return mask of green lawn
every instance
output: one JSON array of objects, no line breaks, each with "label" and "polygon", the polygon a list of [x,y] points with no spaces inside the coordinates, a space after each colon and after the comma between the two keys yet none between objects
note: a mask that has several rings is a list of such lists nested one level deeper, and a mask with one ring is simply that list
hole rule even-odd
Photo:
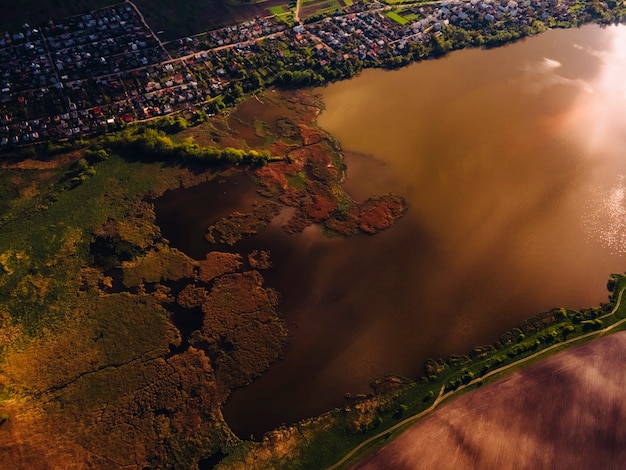
[{"label": "green lawn", "polygon": [[398,13],[394,11],[390,11],[385,13],[386,16],[391,19],[395,21],[401,25],[405,25],[410,21],[398,14]]},{"label": "green lawn", "polygon": [[268,9],[269,13],[273,15],[280,15],[288,12],[290,10],[285,10],[284,6],[282,5],[280,5],[278,6],[269,7]]}]

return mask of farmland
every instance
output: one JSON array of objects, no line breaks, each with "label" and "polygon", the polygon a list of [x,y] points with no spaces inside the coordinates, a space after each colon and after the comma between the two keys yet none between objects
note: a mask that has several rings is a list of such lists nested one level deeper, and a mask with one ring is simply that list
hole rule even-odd
[{"label": "farmland", "polygon": [[105,7],[113,3],[109,0],[84,0],[62,1],[51,1],[25,0],[18,2],[2,2],[1,6],[2,12],[0,19],[0,31],[12,30],[20,27],[26,22],[34,24],[38,24],[46,22],[52,18],[60,18],[69,17]]},{"label": "farmland", "polygon": [[527,468],[615,468],[625,457],[623,443],[626,438],[626,410],[621,392],[626,386],[626,376],[622,371],[621,365],[626,358],[626,333],[622,332],[565,351],[511,375],[495,383],[471,392],[444,406],[407,431],[370,458],[354,468],[360,470],[373,470],[387,468],[436,468],[449,469],[504,468],[516,469]]},{"label": "farmland", "polygon": [[301,0],[300,17],[304,20],[312,17],[327,16],[341,12],[345,5],[342,0]]},{"label": "farmland", "polygon": [[405,25],[408,23],[418,20],[420,15],[415,7],[399,7],[392,10],[385,12],[385,16],[401,25]]},{"label": "farmland", "polygon": [[284,9],[285,0],[267,0],[262,2],[218,1],[187,0],[174,2],[163,0],[137,0],[135,3],[145,16],[146,20],[154,31],[163,31],[162,36],[163,40],[173,40],[194,35],[209,30],[232,25],[258,17],[264,17],[277,14],[279,8]]}]

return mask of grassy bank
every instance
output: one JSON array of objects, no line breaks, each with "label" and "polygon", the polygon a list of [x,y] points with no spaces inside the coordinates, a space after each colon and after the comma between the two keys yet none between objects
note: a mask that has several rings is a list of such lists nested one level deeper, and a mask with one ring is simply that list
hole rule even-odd
[{"label": "grassy bank", "polygon": [[[268,433],[262,443],[252,446],[245,456],[227,458],[219,468],[241,468],[242,462],[254,462],[255,468],[323,468],[334,469],[345,468],[384,445],[442,403],[468,391],[472,390],[526,365],[572,346],[626,328],[626,306],[622,300],[626,286],[626,276],[614,274],[609,281],[610,302],[601,306],[577,311],[559,308],[540,314],[506,333],[494,344],[476,348],[466,355],[456,355],[443,360],[431,360],[426,363],[427,375],[414,383],[395,377],[382,378],[373,384],[378,393],[368,396],[357,397],[352,405],[333,411],[314,419]],[[281,455],[278,443],[290,448],[289,455]],[[269,449],[271,458],[262,457]]]}]

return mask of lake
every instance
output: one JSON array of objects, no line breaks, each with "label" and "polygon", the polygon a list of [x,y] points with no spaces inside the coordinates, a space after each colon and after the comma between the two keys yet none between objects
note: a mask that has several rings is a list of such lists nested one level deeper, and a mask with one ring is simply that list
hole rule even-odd
[{"label": "lake", "polygon": [[[626,27],[589,27],[552,31],[499,49],[457,51],[441,59],[414,64],[397,71],[365,70],[359,77],[318,89],[326,106],[318,121],[344,148],[348,170],[345,188],[356,200],[390,192],[404,194],[410,206],[406,216],[390,229],[378,235],[328,239],[313,227],[298,235],[283,235],[277,224],[239,249],[271,249],[275,267],[264,275],[268,285],[280,291],[284,301],[279,309],[288,322],[291,338],[284,357],[251,385],[235,391],[224,408],[225,419],[241,437],[258,436],[277,425],[316,415],[344,402],[344,393],[366,393],[371,379],[391,373],[417,379],[427,358],[467,352],[474,346],[494,342],[502,333],[537,313],[555,307],[580,308],[599,304],[607,299],[606,283],[611,273],[626,271],[626,80]],[[224,204],[247,207],[257,199],[252,188],[224,182],[218,191],[215,183],[167,194],[157,205],[158,220],[166,237],[176,246],[199,258],[208,248],[201,238]],[[214,202],[217,193],[231,194],[230,202]]]}]

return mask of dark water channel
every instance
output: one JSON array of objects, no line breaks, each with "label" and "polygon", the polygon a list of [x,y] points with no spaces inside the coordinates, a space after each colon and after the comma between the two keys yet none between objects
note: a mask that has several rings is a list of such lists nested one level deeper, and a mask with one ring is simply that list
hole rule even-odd
[{"label": "dark water channel", "polygon": [[[405,195],[410,204],[408,215],[390,230],[377,235],[343,239],[325,239],[316,228],[288,237],[276,224],[260,236],[235,246],[235,250],[270,249],[275,267],[264,275],[268,285],[282,292],[282,310],[292,335],[284,358],[251,385],[235,391],[223,410],[228,423],[242,437],[257,436],[280,424],[316,415],[342,403],[344,394],[367,392],[370,379],[390,373],[414,378],[421,374],[425,358],[466,352],[473,346],[494,341],[505,331],[538,312],[559,306],[574,308],[596,305],[607,300],[605,286],[610,273],[626,271],[626,87],[623,77],[626,70],[626,28],[589,26],[574,30],[557,30],[500,49],[460,51],[440,60],[416,64],[395,72],[368,70],[355,79],[320,89],[327,107],[318,120],[345,148],[348,167],[347,190],[357,199],[391,191]],[[247,209],[260,198],[243,178],[168,193],[157,201],[158,222],[173,245],[199,258],[209,249],[202,239],[208,225],[234,209]]]}]

